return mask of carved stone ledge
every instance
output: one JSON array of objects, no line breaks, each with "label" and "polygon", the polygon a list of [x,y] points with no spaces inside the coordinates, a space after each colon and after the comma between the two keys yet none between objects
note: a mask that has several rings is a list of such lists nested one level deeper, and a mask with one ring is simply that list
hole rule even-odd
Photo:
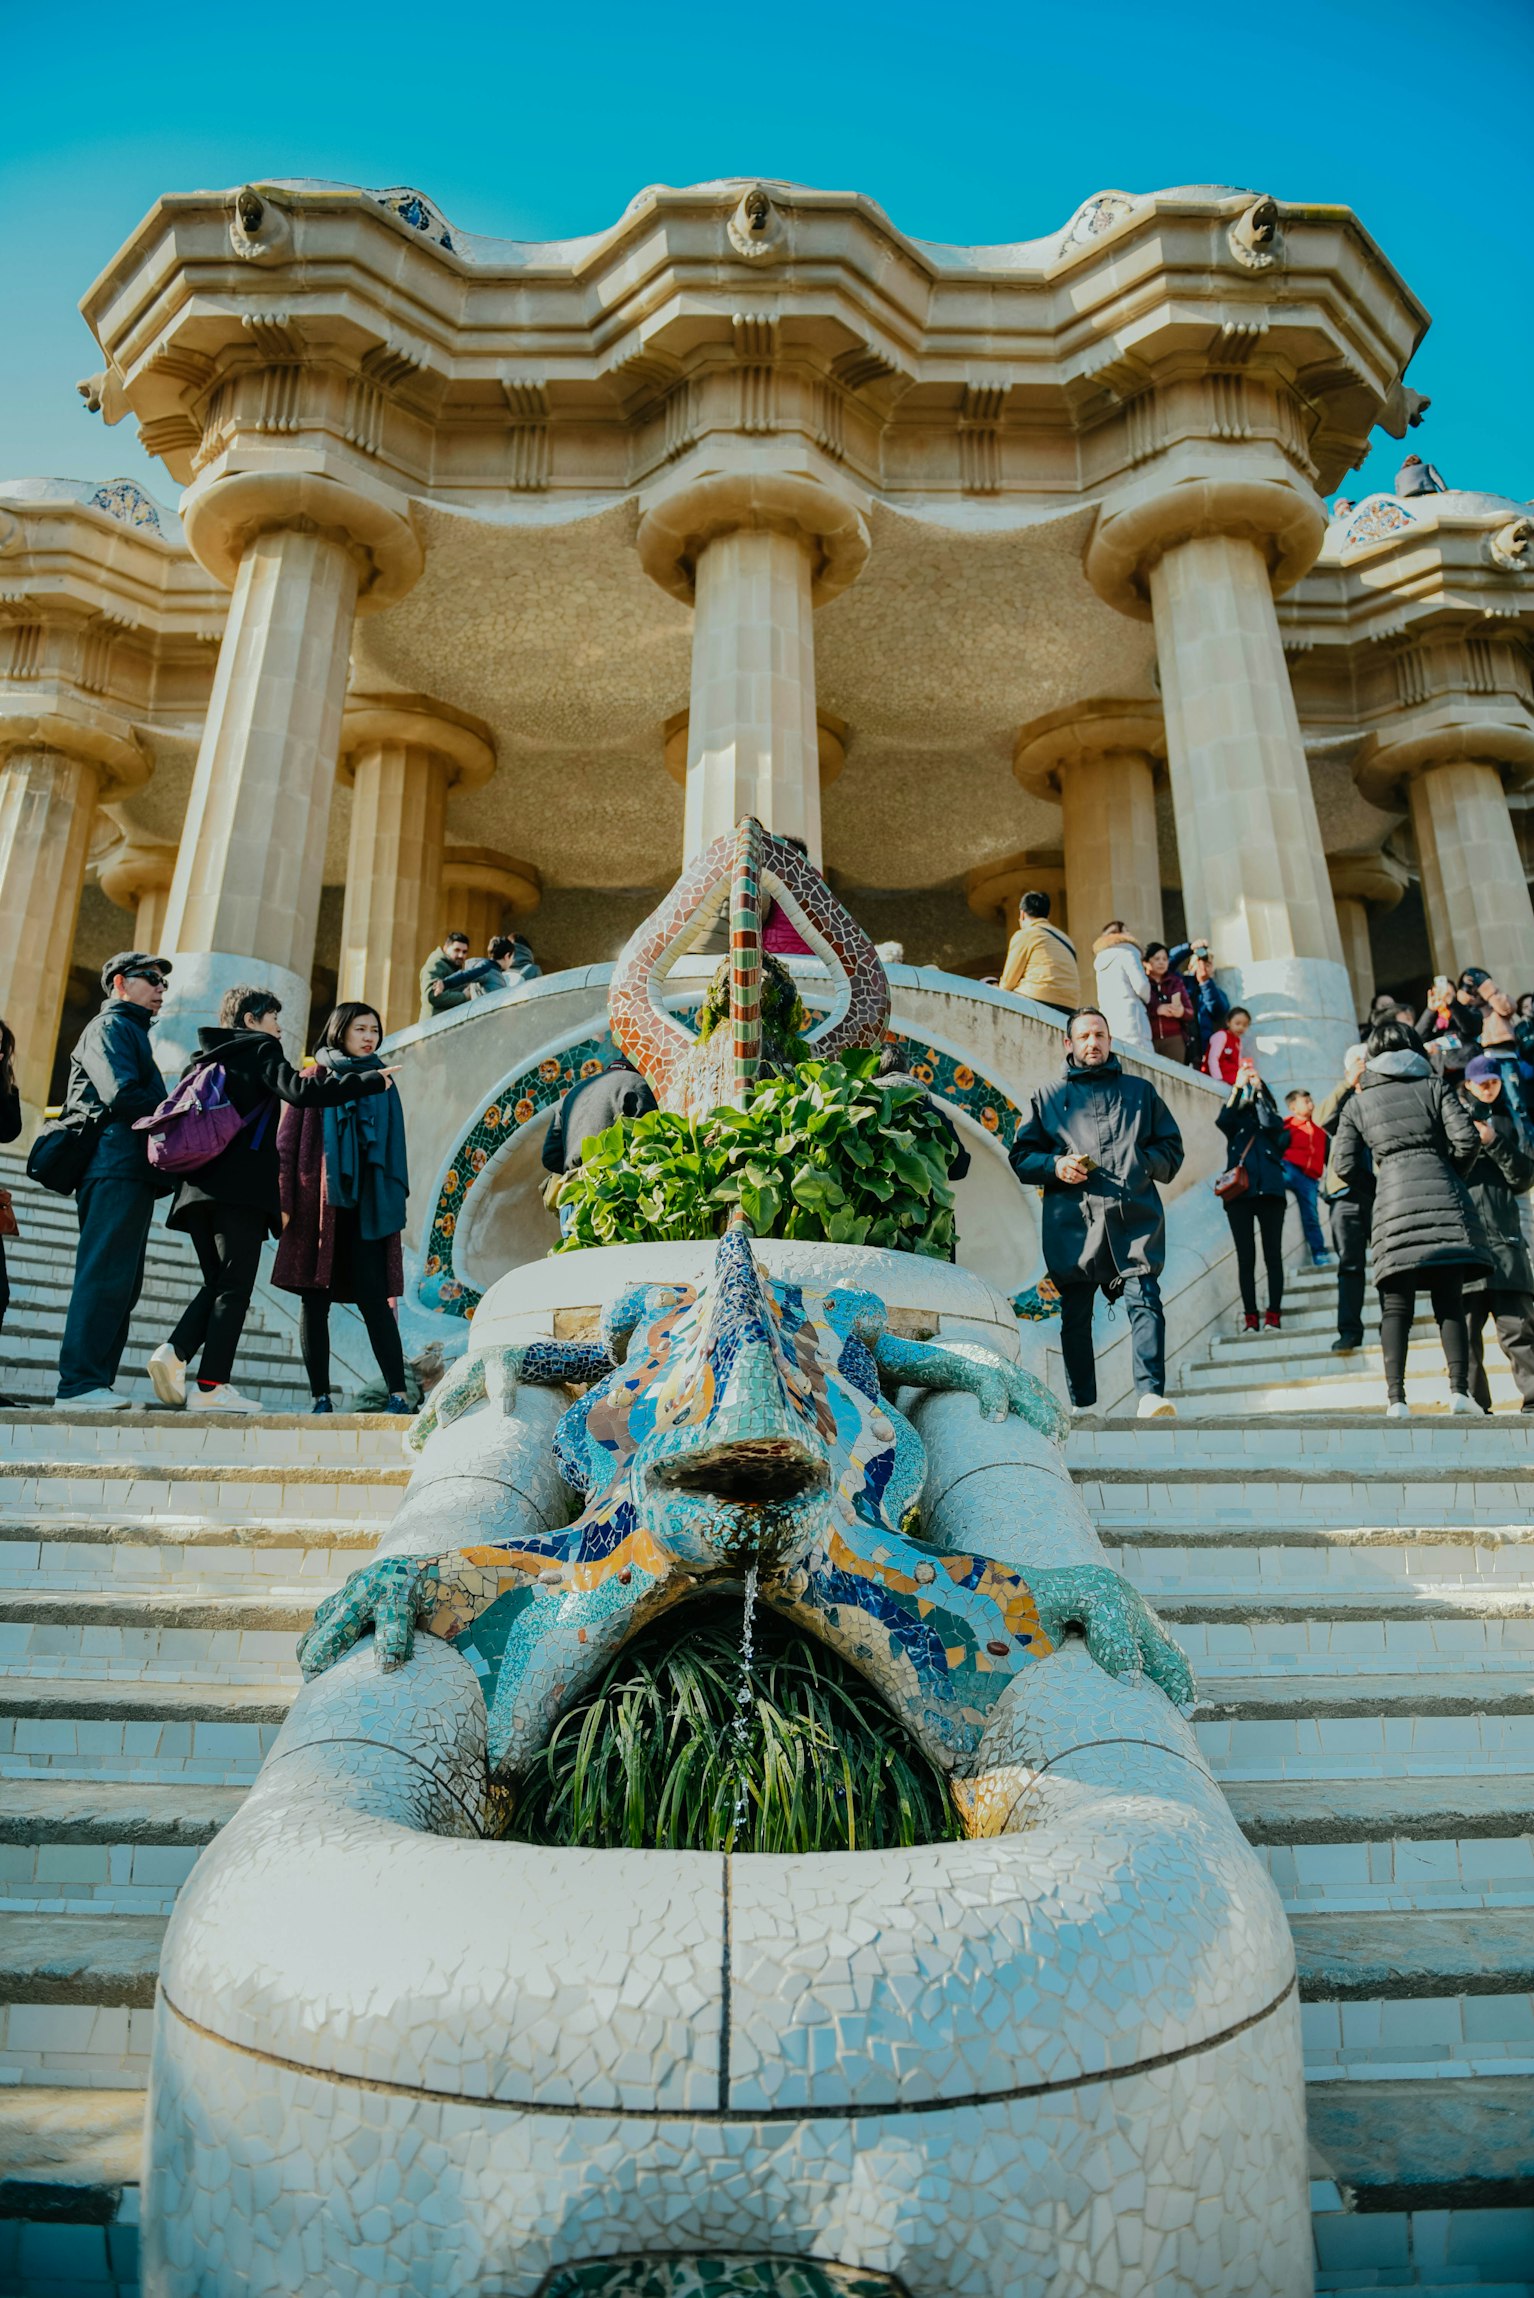
[{"label": "carved stone ledge", "polygon": [[861,572],[870,551],[868,527],[856,505],[817,479],[794,473],[746,470],[712,475],[686,484],[647,510],[638,527],[637,548],[646,572],[666,591],[690,605],[694,599],[697,560],[710,541],[743,529],[794,535],[812,555],[812,602],[818,606],[848,588]]}]

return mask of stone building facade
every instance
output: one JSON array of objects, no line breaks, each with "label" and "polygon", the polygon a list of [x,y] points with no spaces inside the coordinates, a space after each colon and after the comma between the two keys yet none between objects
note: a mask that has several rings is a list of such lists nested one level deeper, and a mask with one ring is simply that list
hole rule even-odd
[{"label": "stone building facade", "polygon": [[1369,991],[1483,961],[1512,989],[1534,987],[1534,934],[1520,796],[1534,772],[1534,519],[1505,498],[1459,491],[1325,509],[1380,425],[1403,439],[1420,406],[1402,381],[1428,315],[1351,212],[1210,186],[1096,195],[1046,238],[980,249],[913,241],[867,199],[778,182],[650,188],[594,236],[534,246],[466,235],[419,192],[283,182],[161,199],[83,299],[105,365],[81,390],[108,423],[130,417],[180,495],[179,516],[129,482],[0,486],[0,1009],[19,1031],[24,1097],[38,1110],[103,956],[130,941],[175,958],[163,1059],[241,978],[270,981],[299,1032],[311,998],[367,994],[396,1028],[414,1019],[419,960],[448,921],[482,936],[514,918],[550,970],[607,961],[684,861],[744,810],[805,841],[858,915],[917,965],[994,973],[1021,887],[1052,886],[1079,942],[1119,915],[1142,937],[1183,926],[1206,932],[1278,1075],[1325,1078]]}]

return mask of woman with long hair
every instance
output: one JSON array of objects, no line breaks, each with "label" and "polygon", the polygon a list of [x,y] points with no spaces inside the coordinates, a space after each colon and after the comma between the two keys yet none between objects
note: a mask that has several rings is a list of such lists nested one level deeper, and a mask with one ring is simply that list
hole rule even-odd
[{"label": "woman with long hair", "polygon": [[[401,1338],[392,1303],[403,1290],[401,1239],[409,1187],[404,1126],[397,1093],[372,1100],[285,1111],[277,1135],[283,1229],[273,1269],[273,1283],[300,1295],[301,1346],[315,1413],[331,1412],[329,1317],[332,1302],[352,1303],[361,1314],[387,1392],[383,1411],[404,1413],[406,1379]],[[378,1012],[363,1002],[340,1004],[326,1021],[315,1055],[316,1071],[336,1079],[364,1078],[384,1070],[378,1050],[384,1029]]]},{"label": "woman with long hair", "polygon": [[[270,990],[242,984],[224,993],[218,1026],[198,1030],[199,1051],[182,1075],[215,1062],[223,1068],[228,1101],[245,1121],[223,1151],[182,1179],[165,1225],[190,1236],[204,1280],[168,1340],[155,1350],[146,1368],[161,1403],[191,1410],[255,1412],[262,1408],[229,1384],[259,1268],[262,1245],[280,1230],[277,1119],[279,1105],[321,1106],[368,1095],[394,1104],[389,1075],[338,1078],[311,1070],[295,1071],[285,1058],[281,1038],[281,1002]],[[188,1364],[198,1356],[196,1382],[188,1383]]]},{"label": "woman with long hair", "polygon": [[1492,1255],[1463,1177],[1480,1153],[1481,1141],[1453,1083],[1434,1072],[1415,1029],[1390,1020],[1371,1031],[1358,1088],[1341,1112],[1331,1162],[1339,1179],[1350,1184],[1373,1168],[1375,1191],[1371,1238],[1375,1281],[1379,1295],[1389,1419],[1406,1419],[1405,1368],[1417,1291],[1428,1289],[1444,1355],[1453,1413],[1479,1416],[1481,1408],[1470,1394],[1471,1361],[1463,1289],[1467,1278],[1492,1269]]},{"label": "woman with long hair", "polygon": [[1283,1160],[1287,1137],[1285,1121],[1252,1062],[1244,1060],[1216,1121],[1227,1142],[1226,1174],[1238,1171],[1244,1178],[1222,1196],[1236,1254],[1245,1331],[1259,1330],[1256,1282],[1256,1240],[1260,1233],[1267,1279],[1268,1303],[1264,1320],[1268,1328],[1280,1327],[1283,1292],[1283,1235],[1287,1205]]}]

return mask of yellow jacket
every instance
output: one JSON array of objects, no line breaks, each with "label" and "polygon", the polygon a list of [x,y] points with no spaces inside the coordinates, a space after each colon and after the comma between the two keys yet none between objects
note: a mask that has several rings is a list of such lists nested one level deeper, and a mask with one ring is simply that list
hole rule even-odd
[{"label": "yellow jacket", "polygon": [[1060,929],[1041,919],[1024,918],[1011,940],[999,987],[1020,996],[1072,1010],[1080,1003],[1079,975],[1075,947]]}]

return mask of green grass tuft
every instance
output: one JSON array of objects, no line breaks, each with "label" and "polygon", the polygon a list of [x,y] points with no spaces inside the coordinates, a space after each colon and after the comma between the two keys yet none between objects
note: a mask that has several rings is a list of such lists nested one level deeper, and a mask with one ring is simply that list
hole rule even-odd
[{"label": "green grass tuft", "polygon": [[[509,1835],[547,1845],[771,1852],[878,1849],[958,1838],[963,1833],[943,1774],[913,1742],[875,1689],[827,1646],[758,1607],[745,1747],[734,1731],[740,1670],[740,1605],[690,1603],[655,1623],[615,1657],[590,1693],[564,1715],[518,1790]],[[746,1822],[737,1841],[736,1812],[742,1777],[746,1788]]]}]

